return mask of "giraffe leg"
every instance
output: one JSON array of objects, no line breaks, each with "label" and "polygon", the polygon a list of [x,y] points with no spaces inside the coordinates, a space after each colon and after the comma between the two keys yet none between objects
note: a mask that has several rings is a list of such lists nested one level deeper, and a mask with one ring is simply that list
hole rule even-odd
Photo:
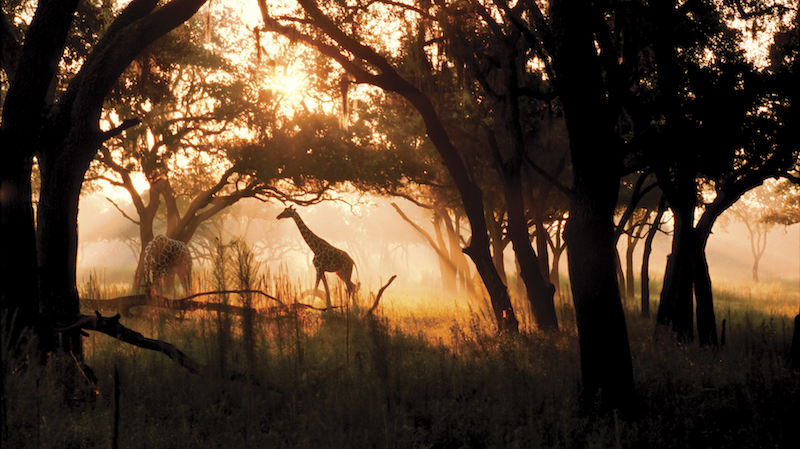
[{"label": "giraffe leg", "polygon": [[164,286],[162,292],[165,297],[168,293],[173,298],[175,294],[175,272],[169,269],[164,277]]},{"label": "giraffe leg", "polygon": [[346,289],[348,297],[348,301],[351,301],[354,294],[355,294],[356,288],[355,284],[351,280],[353,265],[354,264],[350,263],[345,265],[341,270],[337,271],[337,275],[344,281],[346,285]]},{"label": "giraffe leg", "polygon": [[184,296],[189,296],[192,294],[191,281],[191,268],[188,268],[184,266],[179,268],[175,271],[183,287],[184,292]]},{"label": "giraffe leg", "polygon": [[319,269],[318,276],[319,278],[320,276],[325,289],[326,295],[326,311],[330,311],[332,308],[332,306],[330,294],[328,283],[324,271],[320,270]]}]

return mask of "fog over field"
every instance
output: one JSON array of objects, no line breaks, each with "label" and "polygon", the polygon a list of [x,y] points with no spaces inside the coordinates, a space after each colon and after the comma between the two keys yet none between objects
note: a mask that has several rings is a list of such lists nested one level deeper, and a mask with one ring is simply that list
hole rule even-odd
[{"label": "fog over field", "polygon": [[[403,199],[361,198],[360,203],[352,207],[342,202],[329,202],[297,209],[311,230],[335,246],[344,250],[354,258],[362,284],[374,292],[391,276],[397,273],[398,277],[394,288],[419,288],[438,289],[440,285],[438,264],[435,253],[425,239],[398,215],[390,203],[395,201],[406,214],[435,238],[429,213]],[[83,285],[93,271],[107,283],[131,283],[138,253],[138,228],[100,194],[82,198],[80,218],[80,247],[78,261],[78,284]],[[232,208],[230,214],[220,221],[223,242],[245,235],[262,265],[274,271],[284,266],[291,278],[310,288],[314,280],[311,252],[292,221],[275,219],[285,206],[278,203],[269,204],[247,199]],[[730,221],[726,226],[716,225],[708,243],[707,254],[711,274],[714,281],[756,286],[751,275],[753,259],[747,230],[742,223]],[[800,269],[800,225],[777,226],[769,233],[766,251],[758,266],[761,284],[776,283],[790,289],[797,287]],[[659,288],[671,242],[671,236],[661,233],[655,238],[651,260],[651,281]],[[643,245],[640,241],[634,254],[634,269],[638,279]],[[506,251],[507,270],[514,265],[512,252],[509,247]],[[195,261],[195,271],[208,268],[208,262]],[[624,258],[626,241],[623,236],[619,243],[620,253]],[[562,274],[566,275],[566,257],[562,257],[560,265]],[[196,237],[190,244],[196,249],[199,244]],[[124,202],[118,202],[121,208],[129,213]]]}]

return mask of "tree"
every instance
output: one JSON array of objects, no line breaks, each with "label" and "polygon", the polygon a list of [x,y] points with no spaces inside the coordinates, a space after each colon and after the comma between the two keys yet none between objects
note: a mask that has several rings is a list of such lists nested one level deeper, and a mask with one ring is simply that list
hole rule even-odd
[{"label": "tree", "polygon": [[[668,261],[658,314],[658,323],[670,326],[681,339],[693,338],[692,292],[696,297],[697,330],[700,345],[716,345],[717,339],[710,278],[704,248],[716,219],[744,193],[760,184],[767,178],[781,176],[793,167],[797,156],[795,114],[789,105],[795,102],[794,86],[776,72],[758,70],[745,60],[738,44],[741,40],[738,34],[727,26],[715,5],[700,2],[680,8],[660,6],[654,23],[648,28],[656,31],[653,38],[660,98],[652,103],[661,123],[648,140],[650,161],[675,218],[675,230],[672,253]],[[698,205],[702,210],[702,217],[695,218]]]},{"label": "tree", "polygon": [[324,55],[336,61],[358,83],[370,84],[400,95],[417,109],[424,121],[429,139],[433,142],[463,201],[465,212],[472,230],[471,242],[463,251],[471,257],[487,288],[500,329],[516,332],[518,328],[518,321],[514,313],[507,290],[492,262],[484,217],[483,194],[477,183],[473,180],[429,98],[419,89],[398,73],[387,58],[361,42],[353,33],[343,31],[332,18],[348,20],[351,28],[366,26],[366,21],[357,21],[366,11],[356,8],[353,15],[333,8],[327,16],[313,0],[299,0],[306,17],[300,21],[310,33],[306,33],[291,25],[284,25],[270,15],[265,1],[259,0],[265,25],[265,30],[279,32],[295,40],[304,42],[316,48]]},{"label": "tree", "polygon": [[[36,325],[40,310],[50,323],[65,322],[78,313],[79,302],[75,282],[78,202],[84,175],[101,143],[135,125],[138,120],[131,118],[110,130],[101,130],[99,123],[105,99],[122,72],[139,53],[156,40],[186,21],[204,4],[206,0],[174,0],[162,5],[153,0],[134,0],[118,13],[111,24],[103,30],[94,30],[101,37],[92,42],[91,51],[82,62],[79,71],[60,90],[54,83],[67,66],[60,63],[79,1],[40,1],[27,29],[23,31],[3,10],[3,67],[10,85],[4,99],[0,137],[2,152],[0,187],[2,191],[2,226],[0,236],[2,242],[2,309],[10,316],[17,312],[16,328]],[[38,160],[42,182],[36,222],[34,226],[30,179],[34,155]],[[61,347],[81,357],[80,333],[73,330],[62,338]],[[39,335],[45,349],[56,348],[56,335],[44,329]],[[30,291],[37,282],[38,277],[38,295]]]},{"label": "tree", "polygon": [[[281,92],[269,86],[278,62],[264,63],[255,48],[244,52],[239,44],[233,55],[230,49],[209,48],[208,39],[215,43],[217,35],[239,34],[240,42],[251,39],[249,31],[242,36],[240,23],[222,25],[232,14],[229,10],[217,24],[211,37],[199,20],[189,22],[182,32],[171,34],[138,58],[115,93],[121,108],[142,117],[145,125],[103,148],[99,160],[111,175],[103,178],[129,192],[138,217],[128,217],[140,226],[142,249],[154,237],[157,213],[165,214],[163,234],[187,243],[203,223],[242,199],[255,198],[265,202],[274,199],[308,205],[323,200],[328,190],[344,184],[373,192],[401,188],[401,184],[423,181],[426,160],[407,157],[401,152],[385,152],[362,121],[358,120],[341,130],[337,119],[322,109],[287,104]],[[143,173],[149,184],[147,198],[135,189],[131,179],[133,172]],[[136,278],[141,280],[143,265],[141,257]]]},{"label": "tree", "polygon": [[758,283],[759,279],[758,273],[759,263],[766,250],[768,232],[778,224],[776,219],[775,211],[779,211],[785,203],[785,199],[781,197],[780,192],[784,190],[781,182],[773,180],[766,180],[763,185],[748,191],[721,216],[720,225],[725,226],[727,222],[735,220],[744,224],[747,230],[753,262],[751,273],[753,282]]},{"label": "tree", "polygon": [[[546,37],[547,60],[552,57],[555,85],[564,109],[569,137],[574,176],[569,219],[564,232],[569,259],[569,270],[579,336],[582,379],[585,400],[594,402],[599,394],[601,408],[630,412],[634,406],[635,394],[629,345],[614,262],[616,257],[613,221],[622,170],[622,144],[616,132],[616,118],[620,116],[620,81],[610,76],[620,74],[608,56],[614,49],[606,39],[611,30],[603,27],[594,34],[596,24],[605,24],[600,12],[587,2],[576,5],[558,1],[551,3],[549,12],[552,28],[537,27],[535,31]],[[534,17],[544,20],[543,15],[536,8]],[[599,53],[596,47],[598,43],[602,45]]]}]

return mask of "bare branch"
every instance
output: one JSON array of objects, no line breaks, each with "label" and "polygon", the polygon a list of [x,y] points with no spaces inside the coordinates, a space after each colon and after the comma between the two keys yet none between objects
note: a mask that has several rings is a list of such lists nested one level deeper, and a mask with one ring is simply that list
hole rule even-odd
[{"label": "bare branch", "polygon": [[365,313],[364,318],[371,316],[378,306],[382,295],[391,283],[396,279],[397,275],[393,275],[385,285],[380,288],[378,292],[375,300],[373,304],[369,310]]},{"label": "bare branch", "polygon": [[440,258],[452,269],[455,271],[458,269],[456,265],[444,251],[443,249],[439,248],[428,232],[427,232],[405,215],[405,213],[401,210],[397,204],[393,202],[391,204],[404,221],[410,224],[418,232],[424,236]]},{"label": "bare branch", "polygon": [[192,373],[197,373],[204,367],[171,344],[158,340],[150,339],[143,336],[143,335],[124,326],[119,322],[120,318],[119,314],[107,318],[102,316],[98,311],[95,316],[81,315],[75,322],[63,328],[54,329],[58,332],[66,332],[85,329],[101,332],[126,343],[146,349],[152,350],[163,353],[185,368]]},{"label": "bare branch", "polygon": [[129,220],[135,224],[139,226],[140,222],[131,217],[124,211],[122,209],[117,203],[108,197],[105,198],[123,215],[123,217]]}]

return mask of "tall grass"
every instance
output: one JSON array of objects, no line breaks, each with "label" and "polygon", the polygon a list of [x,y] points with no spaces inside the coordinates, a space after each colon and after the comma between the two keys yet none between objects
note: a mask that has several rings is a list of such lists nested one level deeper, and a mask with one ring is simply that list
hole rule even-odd
[{"label": "tall grass", "polygon": [[[3,447],[107,447],[112,439],[114,369],[119,371],[119,447],[359,447],[520,447],[533,448],[636,447],[659,448],[685,447],[800,448],[796,426],[800,421],[800,378],[786,367],[793,323],[770,306],[769,289],[753,290],[739,298],[734,290],[718,296],[718,318],[730,322],[725,348],[701,349],[695,344],[680,345],[654,329],[653,321],[641,318],[632,305],[627,314],[640,409],[636,419],[625,421],[613,416],[596,417],[579,412],[580,367],[573,312],[566,304],[558,307],[563,331],[556,336],[530,331],[516,337],[498,336],[474,304],[471,308],[448,299],[387,292],[376,317],[365,318],[359,304],[328,313],[298,309],[273,310],[266,304],[255,304],[263,311],[248,325],[241,317],[229,317],[225,329],[217,315],[198,313],[181,322],[161,322],[155,332],[208,366],[224,366],[249,375],[232,379],[221,374],[191,375],[162,355],[125,345],[104,335],[93,334],[85,340],[87,363],[95,369],[99,394],[77,404],[67,405],[58,390],[57,374],[47,365],[3,366],[8,435],[4,435]],[[282,271],[262,277],[264,290],[290,304],[302,291]],[[735,308],[734,304],[747,301],[753,308]],[[252,334],[245,335],[245,327],[252,325]]]}]

